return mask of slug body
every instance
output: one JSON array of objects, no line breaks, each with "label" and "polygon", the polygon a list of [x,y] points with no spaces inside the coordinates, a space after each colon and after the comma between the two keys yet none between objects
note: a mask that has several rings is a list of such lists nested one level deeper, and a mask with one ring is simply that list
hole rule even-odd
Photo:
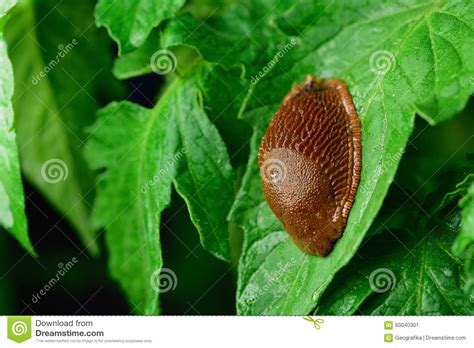
[{"label": "slug body", "polygon": [[285,98],[272,120],[262,140],[259,151],[259,165],[264,195],[270,207],[298,247],[307,254],[325,256],[330,253],[338,239],[342,236],[358,185],[361,165],[361,138],[360,123],[351,98],[346,87],[341,81],[335,80],[323,81],[309,75],[303,83],[295,86]]}]

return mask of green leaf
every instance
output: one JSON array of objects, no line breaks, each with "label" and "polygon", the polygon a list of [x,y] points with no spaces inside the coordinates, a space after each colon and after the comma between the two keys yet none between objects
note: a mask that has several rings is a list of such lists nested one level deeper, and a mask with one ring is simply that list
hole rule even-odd
[{"label": "green leaf", "polygon": [[[210,18],[207,23],[200,22],[189,13],[185,13],[177,17],[168,24],[164,31],[162,42],[163,47],[171,47],[179,45],[191,46],[197,48],[204,59],[210,62],[218,62],[224,65],[230,66],[237,65],[241,62],[250,63],[255,59],[256,54],[256,50],[255,46],[251,44],[250,38],[245,36],[245,32],[249,29],[246,25],[250,19],[251,13],[243,6],[241,7],[235,7],[233,11],[227,12],[223,18],[217,18],[218,22],[214,24]],[[234,27],[220,28],[231,23],[240,25]],[[211,26],[213,24],[218,27],[219,33],[215,28]]]},{"label": "green leaf", "polygon": [[[349,29],[342,29],[334,36],[328,37],[314,53],[310,52],[293,70],[307,69],[304,74],[312,72],[325,77],[336,76],[348,83],[362,123],[363,158],[361,181],[355,202],[343,237],[329,256],[323,259],[302,255],[287,238],[281,239],[269,250],[262,250],[263,239],[281,235],[281,228],[275,226],[278,222],[260,224],[257,217],[270,213],[261,193],[256,160],[257,146],[263,132],[257,135],[254,144],[254,154],[234,209],[233,219],[243,225],[247,232],[242,266],[240,270],[241,281],[239,290],[238,307],[240,313],[247,314],[273,313],[302,314],[309,312],[317,303],[319,296],[337,271],[350,260],[379,209],[397,168],[398,162],[412,129],[416,102],[424,99],[431,89],[429,82],[431,75],[419,76],[418,80],[426,89],[412,94],[409,80],[404,75],[416,76],[421,68],[407,49],[416,45],[420,58],[424,51],[424,61],[429,63],[431,48],[426,45],[427,28],[423,24],[424,16],[430,16],[431,9],[426,7],[411,11],[391,11],[393,15],[371,20],[361,18],[351,23]],[[370,56],[381,49],[392,51],[397,63],[386,74],[378,76],[370,71]],[[267,286],[276,273],[275,266],[293,258],[298,261],[292,269],[288,270],[278,285]],[[354,30],[365,40],[372,36],[374,26],[382,37],[373,39],[369,47],[361,45],[347,45]],[[444,74],[467,77],[445,67],[435,67]],[[255,297],[255,289],[265,288],[270,287],[263,296]],[[246,259],[253,261],[257,259],[260,263],[258,269],[253,262],[248,268]],[[269,118],[271,113],[264,109],[259,112]],[[453,109],[458,110],[464,105],[459,103]],[[272,82],[275,86],[281,83],[274,78]],[[463,92],[466,101],[468,91],[467,87]],[[300,73],[300,77],[292,81],[300,81],[304,75]],[[259,101],[266,100],[265,97],[258,96]],[[467,56],[464,64],[470,64]],[[386,40],[394,36],[398,39]],[[425,66],[425,74],[430,68]],[[449,112],[453,112],[452,108],[447,108]]]},{"label": "green leaf", "polygon": [[226,260],[230,258],[230,250],[226,218],[234,197],[232,182],[233,174],[223,141],[203,110],[202,93],[196,88],[197,80],[202,77],[199,70],[195,75],[176,80],[167,90],[154,109],[148,109],[126,102],[112,104],[100,112],[100,118],[92,129],[92,136],[87,148],[87,157],[94,168],[106,168],[96,203],[96,221],[106,229],[106,240],[110,256],[110,267],[112,274],[120,283],[133,307],[138,313],[152,314],[157,312],[158,295],[150,285],[151,277],[162,268],[159,232],[161,212],[169,205],[172,182],[186,202],[193,222],[198,230],[203,246],[217,257]]},{"label": "green leaf", "polygon": [[[456,184],[446,184],[449,178],[456,177],[465,170],[461,166],[456,172],[450,171],[436,176],[432,181],[437,183],[437,189],[427,195],[421,205],[413,200],[401,204],[391,216],[390,220],[405,220],[400,226],[384,224],[380,227],[373,225],[371,230],[380,229],[379,235],[368,238],[356,257],[338,273],[323,295],[317,310],[318,314],[339,315],[350,315],[355,313],[395,315],[458,314],[472,314],[474,310],[468,294],[462,292],[463,284],[467,288],[469,284],[469,273],[466,278],[462,274],[462,263],[468,265],[471,259],[469,253],[463,254],[463,250],[451,253],[450,247],[454,240],[455,245],[462,235],[461,215],[456,206],[457,201],[467,190],[466,182],[473,177],[464,173],[465,179]],[[393,189],[384,206],[383,212],[396,198],[396,193]],[[405,161],[401,171],[413,167]],[[431,173],[425,185],[433,178]]]},{"label": "green leaf", "polygon": [[[165,30],[163,40],[168,45],[189,44],[197,48],[205,59],[235,66],[239,58],[231,53],[244,41],[246,48],[241,62],[246,64],[246,71],[252,83],[245,104],[246,118],[255,126],[248,168],[230,218],[245,229],[244,249],[239,271],[238,307],[239,314],[305,314],[315,307],[321,294],[339,269],[352,258],[378,211],[388,190],[413,127],[415,111],[433,124],[447,119],[463,108],[472,89],[468,81],[474,70],[474,45],[472,39],[473,5],[462,2],[412,1],[402,4],[370,1],[364,4],[322,2],[315,6],[307,5],[302,1],[292,6],[306,6],[305,15],[293,10],[286,1],[275,5],[265,1],[255,1],[248,17],[242,9],[228,15],[225,27],[217,19],[213,27],[202,26],[204,32],[218,31],[224,39],[219,41],[222,46],[216,51],[213,45],[196,34],[197,40],[184,40],[184,32],[178,20],[172,20]],[[344,235],[327,258],[305,256],[293,245],[268,207],[262,194],[257,163],[258,144],[272,115],[291,86],[302,81],[308,73],[327,78],[337,77],[347,83],[362,124],[362,170],[359,188]],[[231,28],[238,27],[245,35],[230,36]],[[321,6],[325,13],[321,17]]]},{"label": "green leaf", "polygon": [[110,35],[118,44],[120,54],[130,52],[144,43],[153,28],[158,26],[163,20],[173,17],[176,12],[183,6],[186,0],[124,0],[120,1],[110,0],[99,0],[97,4],[95,14],[97,26],[102,26],[106,27]]},{"label": "green leaf", "polygon": [[[192,84],[188,84],[178,94],[176,103],[181,105],[176,111],[176,124],[181,136],[181,144],[186,162],[186,168],[182,168],[175,181],[176,189],[185,200],[189,208],[192,220],[199,232],[202,244],[216,256],[224,260],[229,260],[230,254],[226,216],[230,209],[234,196],[232,181],[233,177],[233,171],[228,158],[226,148],[216,128],[212,125],[203,109],[202,100],[195,100],[203,96],[194,92]],[[197,83],[194,79],[191,83]]]},{"label": "green leaf", "polygon": [[432,207],[428,206],[429,211],[436,213],[442,212],[454,203],[458,203],[462,210],[462,219],[461,228],[459,234],[454,241],[451,249],[454,255],[460,258],[464,261],[465,284],[465,292],[474,298],[474,237],[473,222],[474,210],[473,208],[474,178],[472,163],[466,167],[460,167],[453,171],[449,171],[441,175],[440,181],[444,186],[451,184],[452,189],[446,193],[439,189],[435,191],[428,196],[428,201]]},{"label": "green leaf", "polygon": [[434,226],[430,229],[418,224],[411,231],[399,230],[373,237],[362,249],[357,257],[337,275],[338,284],[331,285],[324,294],[317,310],[318,314],[331,315],[350,315],[356,312],[367,315],[473,315],[474,305],[462,289],[463,280],[461,260],[450,252],[450,247],[458,229],[459,214],[452,214],[446,224]]},{"label": "green leaf", "polygon": [[[149,284],[153,273],[161,269],[162,261],[159,234],[160,213],[170,202],[171,184],[175,169],[174,165],[167,156],[174,153],[178,145],[178,135],[173,130],[173,118],[161,107],[152,111],[127,102],[111,104],[99,112],[99,119],[92,129],[92,135],[86,148],[88,160],[94,168],[107,168],[102,180],[95,204],[95,219],[98,225],[106,228],[105,238],[109,255],[109,268],[113,277],[118,280],[125,292],[131,305],[138,313],[155,314],[158,310],[158,295]],[[153,180],[155,176],[160,180]]]},{"label": "green leaf", "polygon": [[203,91],[205,107],[210,119],[215,125],[224,140],[233,164],[236,166],[246,163],[248,158],[248,145],[251,135],[251,127],[244,121],[238,118],[243,103],[245,99],[248,86],[246,80],[241,77],[241,69],[228,69],[219,65],[213,65],[199,82]]},{"label": "green leaf", "polygon": [[[21,179],[15,128],[14,127],[13,111],[11,103],[11,98],[13,94],[13,74],[12,67],[7,54],[7,47],[3,37],[2,29],[0,26],[0,84],[2,87],[0,90],[0,203],[0,224],[15,237],[22,246],[32,254],[35,254],[30,240],[28,235],[27,222],[25,214],[24,193]],[[16,1],[9,1],[0,5],[0,22],[5,17],[8,10],[16,4]]]},{"label": "green leaf", "polygon": [[461,230],[454,242],[452,249],[454,254],[459,257],[463,257],[465,260],[465,271],[466,283],[465,288],[467,293],[474,299],[474,181],[471,175],[471,183],[465,196],[460,200],[459,204],[462,209],[462,217]]},{"label": "green leaf", "polygon": [[150,73],[153,71],[152,66],[151,59],[154,53],[158,51],[160,47],[160,37],[158,33],[152,32],[144,44],[132,52],[122,55],[115,60],[113,72],[116,77],[120,79],[125,79]]},{"label": "green leaf", "polygon": [[105,33],[99,33],[92,24],[93,1],[81,1],[80,4],[72,0],[63,1],[59,4],[52,0],[24,1],[19,5],[5,29],[6,36],[9,43],[9,53],[13,64],[16,88],[13,100],[22,170],[27,180],[35,186],[69,222],[92,253],[97,253],[97,247],[95,231],[90,224],[90,206],[94,191],[94,174],[88,168],[83,157],[83,144],[87,138],[83,129],[94,121],[96,111],[102,98],[119,94],[118,86],[109,72],[111,64],[111,57],[107,47],[110,43]]}]

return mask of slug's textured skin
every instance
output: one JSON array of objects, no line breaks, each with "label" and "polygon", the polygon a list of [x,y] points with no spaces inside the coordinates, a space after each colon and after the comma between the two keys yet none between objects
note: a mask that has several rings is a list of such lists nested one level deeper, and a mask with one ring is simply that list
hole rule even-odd
[{"label": "slug's textured skin", "polygon": [[304,83],[295,86],[285,98],[272,120],[262,140],[259,151],[259,165],[264,195],[269,205],[297,246],[307,254],[325,256],[330,253],[338,239],[342,236],[358,185],[361,165],[361,137],[360,124],[351,98],[344,84],[337,80],[324,81],[308,76]]}]

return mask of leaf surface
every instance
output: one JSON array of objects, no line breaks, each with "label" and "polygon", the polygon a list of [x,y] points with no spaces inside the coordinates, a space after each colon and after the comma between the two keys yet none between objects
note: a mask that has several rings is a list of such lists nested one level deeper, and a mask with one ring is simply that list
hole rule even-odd
[{"label": "leaf surface", "polygon": [[0,84],[2,87],[0,90],[0,225],[12,234],[25,249],[34,254],[31,242],[29,238],[25,210],[24,195],[20,172],[20,169],[14,122],[13,110],[11,100],[13,93],[14,86],[12,66],[8,56],[6,43],[3,37],[3,24],[8,11],[16,4],[16,1],[8,1],[0,5]]},{"label": "leaf surface", "polygon": [[143,45],[130,53],[124,54],[116,59],[114,65],[113,72],[116,77],[120,79],[125,79],[150,73],[153,71],[151,61],[154,53],[158,51],[160,47],[160,35],[153,33],[148,38]]},{"label": "leaf surface", "polygon": [[120,53],[126,53],[131,51],[142,45],[145,41],[153,28],[157,26],[164,20],[173,16],[184,4],[185,0],[99,0],[96,7],[95,15],[97,25],[106,27],[110,35],[118,44]]},{"label": "leaf surface", "polygon": [[[331,285],[325,293],[317,310],[318,314],[335,315],[350,315],[356,313],[368,315],[472,315],[474,311],[474,304],[469,300],[469,296],[462,290],[464,282],[462,269],[462,260],[451,253],[450,247],[459,229],[459,214],[455,213],[445,224],[426,229],[418,224],[416,229],[393,231],[393,234],[386,233],[376,236],[367,243],[355,259],[337,275],[337,279],[343,280],[338,287]],[[420,230],[424,232],[420,239]]]}]

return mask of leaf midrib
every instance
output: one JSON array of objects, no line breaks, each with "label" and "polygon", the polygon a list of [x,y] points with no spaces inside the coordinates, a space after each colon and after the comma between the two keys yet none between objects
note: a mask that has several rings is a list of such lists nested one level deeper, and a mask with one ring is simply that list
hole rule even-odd
[{"label": "leaf midrib", "polygon": [[[150,116],[146,123],[145,132],[140,148],[140,152],[136,186],[137,197],[140,197],[140,186],[142,188],[145,169],[145,156],[148,146],[151,134],[153,132],[154,126],[160,115],[160,103],[165,104],[167,99],[171,96],[173,91],[177,85],[177,81],[174,81],[163,95],[157,107],[153,109],[148,109]],[[137,233],[141,244],[146,246],[147,253],[148,257],[146,259],[148,269],[152,269],[152,265],[154,256],[154,253],[150,251],[148,242],[152,235],[153,231],[148,231],[148,227],[143,218],[138,219],[146,234],[146,239],[144,233]],[[138,209],[139,213],[144,211],[143,201],[141,199],[137,199]],[[156,302],[158,298],[158,295],[156,295],[151,307],[156,307]],[[159,267],[161,270],[163,261],[160,254]],[[154,218],[159,222],[159,218],[155,216]],[[159,230],[153,232],[159,234]],[[159,214],[159,212],[155,212],[155,214]]]},{"label": "leaf midrib", "polygon": [[[194,197],[197,196],[200,202],[203,201],[201,193],[203,191],[197,188],[199,187],[195,184],[199,181],[197,181],[194,174],[192,170],[189,170],[189,165],[190,161],[188,155],[188,150],[183,153],[187,163],[188,173],[191,179],[196,190]],[[183,135],[182,126],[181,122],[185,122],[182,117],[181,109],[180,108],[176,115],[178,131],[182,145],[187,148],[189,144],[188,145]],[[217,225],[214,230],[209,233],[212,239],[217,240],[219,246],[220,252],[221,257],[225,258],[226,252],[226,242],[221,238],[217,238],[214,233],[218,227]],[[212,155],[208,155],[207,158],[211,160],[215,168],[220,168],[223,166],[216,163]],[[196,120],[201,135],[203,136],[204,134],[203,130],[198,120]],[[178,93],[177,99],[182,99],[181,93]],[[225,173],[221,171],[218,173],[224,177],[225,177]],[[209,183],[214,176],[206,181]],[[205,114],[204,110],[200,109],[199,111]],[[201,209],[205,210],[200,204],[199,205]],[[207,149],[203,149],[207,155]],[[212,220],[206,215],[206,219]],[[200,236],[203,235],[202,237],[205,238],[203,234],[200,233]]]}]

